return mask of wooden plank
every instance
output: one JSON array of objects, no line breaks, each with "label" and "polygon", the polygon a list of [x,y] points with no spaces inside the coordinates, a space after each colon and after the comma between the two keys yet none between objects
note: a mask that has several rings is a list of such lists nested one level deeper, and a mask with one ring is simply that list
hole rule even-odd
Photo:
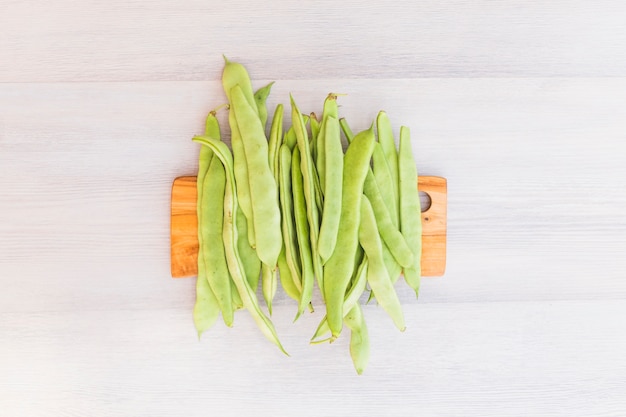
[{"label": "wooden plank", "polygon": [[[220,321],[198,341],[191,317],[193,294],[188,290],[187,304],[178,308],[130,309],[115,308],[37,313],[0,313],[0,404],[3,416],[29,417],[128,416],[172,417],[239,416],[270,417],[370,416],[414,417],[419,416],[457,417],[462,416],[499,417],[541,416],[551,417],[626,416],[626,332],[622,331],[626,308],[625,300],[522,302],[422,303],[403,306],[408,330],[399,333],[380,306],[363,305],[371,343],[371,360],[362,377],[355,374],[349,355],[349,332],[330,344],[312,346],[307,342],[325,313],[322,307],[292,323],[295,304],[276,306],[272,318],[280,338],[291,356],[287,358],[266,340],[246,311],[236,315],[234,328],[228,328]],[[186,282],[173,282],[172,292],[180,291]],[[303,389],[303,380],[312,389]],[[447,280],[425,280],[443,283]]]},{"label": "wooden plank", "polygon": [[[172,189],[171,212],[171,273],[173,278],[182,278],[197,275],[197,262],[198,252],[196,203],[197,199],[196,176],[185,176],[174,179]],[[444,274],[446,258],[446,227],[447,205],[447,180],[441,177],[421,176],[418,179],[418,190],[427,194],[430,198],[431,204],[427,211],[421,212],[423,228],[422,236],[422,276],[440,276]]]},{"label": "wooden plank", "polygon": [[275,0],[271,8],[262,3],[247,1],[229,2],[227,6],[217,1],[177,0],[153,0],[148,10],[131,1],[4,0],[0,9],[0,25],[5,35],[0,38],[0,82],[208,80],[219,80],[223,62],[221,53],[249,64],[253,79],[375,78],[468,77],[534,77],[621,76],[626,73],[626,26],[623,18],[626,14],[626,3],[619,0],[600,0],[508,1],[476,0],[367,2],[354,0],[317,2],[310,7],[298,7],[290,0]]}]

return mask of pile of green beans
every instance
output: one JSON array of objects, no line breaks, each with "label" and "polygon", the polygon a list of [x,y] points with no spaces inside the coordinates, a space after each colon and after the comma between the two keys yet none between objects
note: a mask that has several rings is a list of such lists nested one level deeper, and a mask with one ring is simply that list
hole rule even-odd
[{"label": "pile of green beans", "polygon": [[[361,375],[369,360],[369,337],[360,300],[365,295],[379,304],[400,331],[405,330],[405,321],[395,285],[401,275],[418,296],[420,285],[421,221],[416,169],[408,127],[401,126],[398,148],[388,116],[382,110],[368,129],[354,134],[345,119],[339,116],[338,94],[329,94],[324,102],[320,120],[315,113],[304,115],[290,95],[291,125],[285,130],[283,104],[276,105],[269,129],[267,102],[273,82],[254,91],[246,67],[226,59],[221,81],[229,103],[209,112],[204,133],[192,139],[201,144],[197,180],[197,204],[199,248],[197,290],[193,316],[198,336],[213,326],[221,314],[225,326],[232,327],[237,309],[247,310],[265,336],[286,354],[270,318],[279,281],[282,291],[297,303],[294,322],[306,311],[314,312],[313,295],[316,282],[326,312],[311,340],[311,344],[333,341],[342,334],[344,323],[350,331],[350,352],[356,371]],[[221,141],[221,132],[216,113],[227,106],[231,148]],[[257,295],[259,280],[267,314],[262,309]]]}]

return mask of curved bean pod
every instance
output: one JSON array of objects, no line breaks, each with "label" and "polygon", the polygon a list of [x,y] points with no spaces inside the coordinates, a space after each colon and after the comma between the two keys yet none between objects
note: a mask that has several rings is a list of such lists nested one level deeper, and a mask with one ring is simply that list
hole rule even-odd
[{"label": "curved bean pod", "polygon": [[418,176],[411,146],[410,133],[408,128],[402,126],[400,130],[400,142],[398,162],[399,172],[400,200],[400,223],[401,231],[407,243],[412,250],[414,255],[414,260],[411,266],[404,268],[404,276],[407,283],[415,292],[418,297],[419,291],[421,275],[422,228],[421,219],[421,210],[418,190],[416,186]]},{"label": "curved bean pod", "polygon": [[[392,189],[396,208],[398,210],[399,194],[398,154],[396,150],[391,124],[385,111],[380,111],[376,119],[378,139],[389,168],[394,185]],[[398,211],[391,217],[394,218],[398,218]]]},{"label": "curved bean pod", "polygon": [[398,201],[394,190],[398,188],[398,184],[394,183],[394,179],[391,174],[391,170],[388,164],[380,143],[377,142],[372,156],[373,174],[379,188],[382,197],[387,207],[391,220],[396,228],[399,228],[398,215],[399,212],[397,207]]},{"label": "curved bean pod", "polygon": [[352,141],[354,137],[354,133],[353,132],[349,126],[345,118],[340,118],[339,120],[340,126],[346,138],[349,145]]},{"label": "curved bean pod", "polygon": [[364,250],[369,262],[369,267],[367,275],[367,280],[379,303],[392,319],[397,328],[401,331],[404,331],[406,327],[400,302],[386,269],[383,257],[382,243],[379,235],[375,217],[371,204],[366,196],[362,196],[361,201],[361,219],[359,227],[359,241]]},{"label": "curved bean pod", "polygon": [[[258,287],[258,284],[261,272],[261,262],[254,248],[251,247],[247,238],[247,232],[248,228],[247,221],[239,205],[238,206],[238,212],[235,225],[238,234],[237,245],[247,281],[253,290],[256,291]],[[238,296],[237,291],[233,292],[235,303],[235,296]]]},{"label": "curved bean pod", "polygon": [[268,117],[268,114],[266,102],[268,97],[270,93],[271,88],[274,83],[273,81],[265,86],[260,88],[254,93],[254,97],[257,108],[257,112],[262,125],[265,128]]},{"label": "curved bean pod", "polygon": [[260,309],[256,295],[250,286],[245,276],[237,245],[237,230],[235,226],[238,208],[232,156],[227,146],[223,143],[212,138],[204,136],[195,136],[193,140],[210,147],[223,164],[226,172],[226,187],[224,199],[224,229],[223,237],[227,260],[229,270],[241,297],[245,308],[249,311],[252,317],[266,338],[278,346],[283,353],[287,354],[279,340],[272,322]]},{"label": "curved bean pod", "polygon": [[194,323],[199,339],[204,332],[214,325],[219,315],[220,311],[217,301],[206,279],[201,277],[203,266],[199,266],[198,278],[196,284],[196,300],[193,311]]},{"label": "curved bean pod", "polygon": [[302,293],[298,309],[297,317],[303,313],[307,305],[311,302],[313,288],[314,278],[313,252],[311,249],[311,241],[310,237],[311,231],[310,226],[307,220],[307,205],[305,199],[305,187],[302,173],[298,168],[301,164],[300,149],[295,147],[292,156],[292,185],[293,205],[296,229],[296,235],[299,249],[302,272]]},{"label": "curved bean pod", "polygon": [[224,167],[218,158],[213,157],[204,182],[201,203],[202,218],[199,224],[202,243],[200,255],[203,259],[207,280],[218,303],[225,324],[230,328],[234,320],[231,290],[231,280],[227,265],[222,236],[224,208],[224,197],[226,182]]},{"label": "curved bean pod", "polygon": [[299,250],[295,224],[293,198],[292,183],[292,155],[287,145],[283,144],[280,148],[279,185],[279,197],[281,205],[281,225],[286,261],[294,285],[300,295],[302,292],[302,276]]},{"label": "curved bean pod", "polygon": [[345,317],[345,323],[351,329],[350,352],[356,372],[361,375],[369,362],[370,352],[369,336],[367,328],[360,305],[356,304]]},{"label": "curved bean pod", "polygon": [[[366,287],[367,280],[368,262],[367,258],[365,256],[357,268],[352,284],[345,297],[343,307],[344,314],[347,314],[358,302]],[[327,316],[324,316],[311,340],[310,344],[317,344],[331,340],[331,337],[323,340],[314,340],[331,331],[329,330]]]},{"label": "curved bean pod", "polygon": [[374,140],[373,126],[368,129],[356,135],[346,152],[344,158],[341,214],[335,250],[325,265],[324,270],[325,277],[323,290],[327,307],[327,319],[333,338],[338,337],[342,329],[344,297],[354,268],[354,257],[356,253],[358,242],[358,227],[360,219],[360,202],[363,191],[363,185],[369,169],[369,164],[373,150]]},{"label": "curved bean pod", "polygon": [[325,148],[323,152],[320,152],[320,156],[325,154],[326,172],[324,189],[324,204],[318,242],[318,248],[319,254],[322,260],[322,264],[326,263],[334,251],[337,238],[337,234],[341,212],[341,203],[343,168],[343,151],[340,139],[340,128],[338,120],[334,116],[329,116],[325,119],[324,126],[324,139],[323,144]]},{"label": "curved bean pod", "polygon": [[[316,200],[314,177],[315,173],[315,168],[311,157],[307,131],[302,114],[299,110],[291,94],[290,99],[292,110],[292,122],[299,152],[301,157],[300,170],[303,177],[303,188],[306,205],[306,209],[310,232],[310,241],[312,252],[312,256],[314,271],[320,289],[324,295],[323,284],[323,269],[317,246],[319,230],[319,212]],[[296,165],[292,165],[292,171],[295,171]]]},{"label": "curved bean pod", "polygon": [[379,232],[382,238],[398,263],[403,266],[410,266],[413,262],[413,254],[404,237],[393,223],[388,209],[382,196],[371,169],[370,169],[366,177],[364,185],[364,193],[369,199],[375,214]]},{"label": "curved bean pod", "polygon": [[268,144],[262,126],[254,108],[247,102],[243,90],[237,85],[231,89],[232,108],[241,136],[248,167],[248,176],[250,197],[252,204],[252,212],[257,253],[262,262],[271,268],[275,268],[282,244],[280,228],[280,211],[278,205],[277,186],[269,166],[267,157],[268,151]]}]

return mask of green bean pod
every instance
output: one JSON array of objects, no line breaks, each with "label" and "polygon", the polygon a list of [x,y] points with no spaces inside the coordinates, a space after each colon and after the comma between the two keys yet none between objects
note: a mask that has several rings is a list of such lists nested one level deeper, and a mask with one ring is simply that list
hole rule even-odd
[{"label": "green bean pod", "polygon": [[319,155],[325,155],[326,171],[324,190],[324,205],[318,243],[318,251],[324,265],[327,262],[335,248],[341,212],[343,165],[343,151],[340,139],[340,128],[338,120],[334,116],[329,116],[325,119],[324,126],[324,152]]},{"label": "green bean pod", "polygon": [[341,213],[336,245],[333,253],[325,265],[324,270],[325,277],[323,290],[327,307],[327,319],[333,338],[338,337],[342,329],[343,313],[343,301],[354,267],[354,258],[358,244],[358,227],[360,219],[360,202],[363,191],[363,185],[368,172],[375,139],[372,127],[356,135],[346,152],[344,157]]},{"label": "green bean pod", "polygon": [[[292,122],[300,155],[300,168],[303,178],[303,188],[306,205],[306,209],[309,226],[313,265],[315,275],[322,294],[324,294],[323,285],[323,269],[317,246],[319,230],[319,212],[316,200],[315,185],[314,179],[315,173],[315,169],[310,152],[308,135],[302,114],[299,110],[292,96],[290,96],[290,100],[292,109]],[[295,165],[292,165],[292,171],[296,170]]]},{"label": "green bean pod", "polygon": [[231,280],[227,264],[222,238],[224,202],[224,197],[226,182],[224,167],[218,158],[213,157],[204,182],[201,203],[202,218],[199,226],[202,243],[199,255],[203,257],[207,279],[220,308],[224,322],[227,326],[231,327],[234,320],[231,290]]},{"label": "green bean pod", "polygon": [[[343,307],[344,314],[347,314],[358,302],[366,287],[367,280],[368,262],[367,257],[363,257],[356,271],[352,284],[345,297]],[[311,340],[310,344],[317,344],[331,340],[331,337],[323,340],[315,340],[330,331],[326,316],[324,316]]]},{"label": "green bean pod", "polygon": [[268,117],[268,112],[266,102],[268,97],[270,93],[271,88],[274,83],[273,81],[265,86],[260,88],[254,93],[254,97],[257,108],[257,112],[262,125],[264,129],[266,125]]},{"label": "green bean pod", "polygon": [[356,304],[349,312],[344,319],[347,326],[351,329],[350,350],[351,357],[356,371],[361,376],[369,361],[370,355],[370,350],[369,337],[367,328],[360,305]]},{"label": "green bean pod", "polygon": [[[376,119],[378,138],[380,144],[391,174],[394,186],[392,188],[396,210],[398,210],[399,198],[399,184],[398,161],[398,154],[394,140],[391,124],[385,111],[380,111]],[[392,217],[398,218],[398,211]]]},{"label": "green bean pod", "polygon": [[382,243],[379,234],[373,210],[368,198],[364,195],[361,199],[361,219],[359,227],[359,241],[364,250],[369,262],[369,267],[367,275],[367,280],[370,287],[375,294],[379,305],[386,311],[400,331],[404,331],[406,327],[402,310],[401,305],[391,280],[387,272],[383,256]]},{"label": "green bean pod", "polygon": [[[198,258],[198,275],[196,285],[196,299],[193,316],[195,325],[198,332],[198,337],[215,323],[220,312],[220,307],[216,298],[209,284],[209,279],[207,275],[207,263],[204,254],[207,249],[203,239],[203,222],[202,220],[206,213],[203,209],[205,182],[214,155],[211,149],[201,146],[199,154],[199,159],[197,181],[197,206],[198,228],[198,241],[199,245]],[[206,118],[205,130],[205,134],[220,139],[220,129],[218,121],[216,117],[216,110],[212,110]]]},{"label": "green bean pod", "polygon": [[281,205],[281,226],[286,262],[294,285],[301,296],[302,292],[302,273],[299,249],[295,223],[292,184],[292,155],[288,146],[284,143],[280,148],[279,154],[280,158],[279,173],[279,197]]},{"label": "green bean pod", "polygon": [[382,238],[398,263],[403,266],[410,266],[413,262],[413,254],[404,237],[393,223],[387,207],[383,199],[382,194],[370,168],[366,177],[364,185],[364,194],[369,198],[375,214],[379,232]]},{"label": "green bean pod", "polygon": [[418,176],[411,146],[410,132],[407,127],[402,126],[400,130],[400,141],[398,161],[399,172],[400,206],[400,223],[401,231],[407,243],[412,250],[414,255],[414,259],[413,264],[409,267],[405,267],[403,271],[405,279],[408,284],[415,292],[418,297],[419,291],[421,274],[422,230],[420,201],[417,186]]},{"label": "green bean pod", "polygon": [[195,136],[193,140],[210,147],[223,164],[226,172],[226,188],[224,198],[224,222],[223,237],[229,271],[236,285],[245,308],[247,309],[266,338],[278,346],[283,353],[287,354],[279,340],[272,322],[260,309],[256,295],[247,281],[237,246],[237,230],[235,226],[238,209],[238,203],[236,197],[236,188],[233,170],[233,159],[228,147],[223,143],[207,136]]},{"label": "green bean pod", "polygon": [[348,143],[349,144],[351,143],[354,137],[354,133],[353,132],[349,126],[345,118],[340,118],[339,121],[341,129],[345,136]]},{"label": "green bean pod", "polygon": [[309,119],[311,128],[310,149],[312,157],[315,163],[317,159],[317,139],[319,134],[320,128],[320,123],[317,118],[316,113],[312,112]]},{"label": "green bean pod", "polygon": [[202,277],[204,268],[203,264],[199,264],[199,269],[198,278],[196,282],[196,299],[193,311],[194,324],[199,338],[207,330],[212,327],[217,320],[220,312],[219,306],[206,278]]},{"label": "green bean pod", "polygon": [[295,301],[299,302],[301,295],[301,293],[295,285],[294,279],[291,274],[291,271],[287,263],[285,250],[284,246],[279,255],[278,262],[279,275],[282,287],[286,294]]},{"label": "green bean pod", "polygon": [[247,102],[243,90],[237,85],[231,89],[231,108],[234,112],[238,128],[241,135],[248,168],[248,175],[250,198],[252,205],[252,211],[257,253],[262,262],[271,268],[275,268],[282,244],[280,228],[280,211],[278,205],[277,186],[269,166],[268,157],[268,144],[262,126],[254,108]]},{"label": "green bean pod", "polygon": [[[316,161],[315,163],[320,183],[322,195],[325,195],[326,175],[327,168],[326,157],[326,126],[328,117],[332,117],[338,119],[337,95],[330,92],[324,102],[322,119],[316,145],[317,155]],[[334,149],[334,144],[330,146]],[[333,134],[335,133],[333,129]]]},{"label": "green bean pod", "polygon": [[[214,325],[219,315],[220,311],[217,301],[209,285],[206,274],[205,260],[202,255],[203,245],[200,227],[198,230],[199,252],[198,261],[198,274],[196,284],[196,299],[193,312],[194,323],[200,339],[203,332],[207,330]],[[202,211],[201,207],[202,199],[203,185],[213,154],[209,148],[202,146],[200,150],[199,159],[199,165],[197,179],[197,208],[198,224],[201,225]],[[214,111],[207,119],[207,125],[206,134],[211,134],[211,126],[214,121],[219,133],[219,128]]]},{"label": "green bean pod", "polygon": [[[277,291],[278,278],[276,274],[276,266],[272,267],[262,263],[261,268],[262,293],[268,309],[270,315],[272,315],[273,300]],[[278,262],[278,256],[277,259]]]},{"label": "green bean pod", "polygon": [[[257,254],[255,249],[251,247],[247,238],[247,221],[239,205],[238,206],[238,213],[235,226],[237,229],[238,236],[237,245],[244,269],[245,275],[248,282],[252,289],[256,291],[260,277],[261,271],[261,262]],[[233,292],[234,300],[238,294],[237,292]]]},{"label": "green bean pod", "polygon": [[394,179],[384,153],[380,144],[377,142],[372,156],[373,174],[379,189],[382,198],[386,205],[392,222],[395,227],[399,229],[398,215],[399,211],[397,207],[398,201],[394,190],[398,188],[398,184],[394,183]]},{"label": "green bean pod", "polygon": [[279,167],[280,163],[279,150],[283,141],[283,121],[284,109],[282,104],[278,104],[275,110],[271,125],[268,148],[269,155],[268,156],[268,162],[272,171],[276,184],[278,184],[279,178]]},{"label": "green bean pod", "polygon": [[296,145],[297,147],[297,140],[293,126],[291,126],[287,131],[285,134],[283,142],[284,143],[288,146],[292,152]]},{"label": "green bean pod", "polygon": [[254,228],[250,190],[248,169],[245,152],[243,145],[241,136],[232,106],[231,90],[235,85],[239,85],[249,105],[253,106],[258,115],[257,105],[255,100],[249,75],[244,66],[238,63],[230,61],[224,56],[225,64],[222,76],[222,85],[231,106],[229,113],[229,125],[231,129],[231,144],[234,162],[234,172],[237,183],[238,200],[247,221],[247,236],[249,243],[252,248],[256,248],[255,228]]},{"label": "green bean pod", "polygon": [[402,267],[398,263],[392,254],[387,245],[384,241],[382,242],[383,248],[383,257],[387,272],[394,285],[400,277],[402,272]]},{"label": "green bean pod", "polygon": [[302,314],[312,298],[313,286],[315,279],[313,259],[313,252],[311,249],[311,241],[310,237],[311,231],[307,215],[307,204],[305,200],[305,186],[302,171],[297,168],[301,166],[301,157],[299,148],[295,147],[292,156],[292,185],[293,205],[296,229],[296,235],[298,243],[302,271],[302,293],[296,318]]}]

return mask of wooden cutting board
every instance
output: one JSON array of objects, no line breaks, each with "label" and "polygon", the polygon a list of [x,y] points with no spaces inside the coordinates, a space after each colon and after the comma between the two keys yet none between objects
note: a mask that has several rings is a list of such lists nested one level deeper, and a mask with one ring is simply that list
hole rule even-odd
[{"label": "wooden cutting board", "polygon": [[[198,251],[196,203],[197,199],[196,180],[194,175],[175,178],[172,189],[171,212],[171,273],[173,278],[191,277],[197,275],[197,261]],[[431,203],[429,208],[421,213],[423,229],[422,236],[422,276],[440,276],[444,274],[446,261],[447,194],[447,182],[445,178],[430,176],[419,176],[418,181],[418,190],[425,193],[430,197]]]}]

